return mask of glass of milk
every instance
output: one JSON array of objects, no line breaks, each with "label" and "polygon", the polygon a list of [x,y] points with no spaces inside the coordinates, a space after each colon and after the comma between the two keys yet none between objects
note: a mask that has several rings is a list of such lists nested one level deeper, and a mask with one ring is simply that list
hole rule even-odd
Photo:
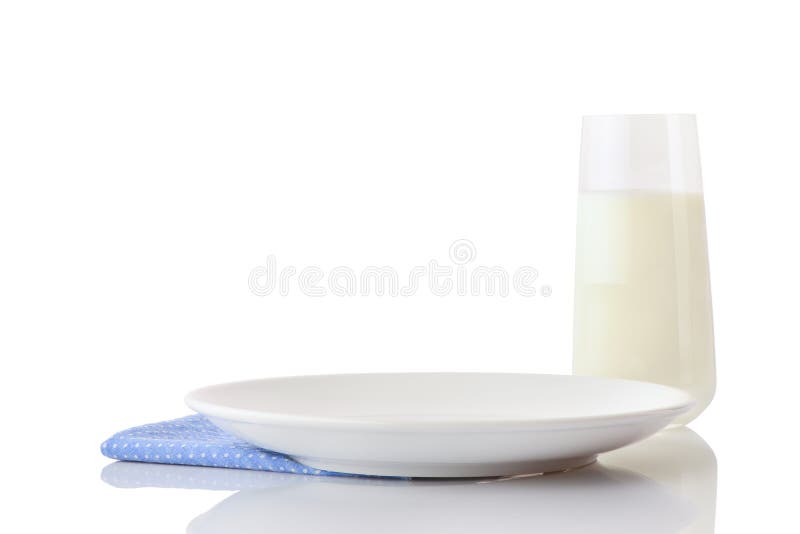
[{"label": "glass of milk", "polygon": [[715,390],[714,344],[705,219],[696,120],[694,115],[671,114],[663,115],[608,115],[583,117],[576,259],[573,372],[577,374],[625,378],[659,383],[680,388],[695,396],[696,404],[692,411],[675,421],[682,425],[693,419],[710,404]]}]

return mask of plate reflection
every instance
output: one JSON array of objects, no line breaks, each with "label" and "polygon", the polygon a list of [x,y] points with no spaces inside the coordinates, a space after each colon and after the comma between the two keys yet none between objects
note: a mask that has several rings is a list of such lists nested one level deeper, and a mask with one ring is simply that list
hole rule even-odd
[{"label": "plate reflection", "polygon": [[637,533],[713,533],[716,492],[716,461],[713,451],[697,434],[683,427],[665,431],[640,443],[602,456],[597,464],[570,472],[541,476],[473,480],[406,480],[318,477],[236,470],[117,462],[106,467],[102,478],[112,485],[124,487],[146,486],[232,490],[237,492],[191,521],[186,532],[196,534],[280,532],[284,533],[339,532],[472,532]]}]

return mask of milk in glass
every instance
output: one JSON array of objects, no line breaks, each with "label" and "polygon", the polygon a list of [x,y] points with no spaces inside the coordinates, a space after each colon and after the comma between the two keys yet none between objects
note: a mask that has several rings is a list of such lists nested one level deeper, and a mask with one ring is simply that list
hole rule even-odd
[{"label": "milk in glass", "polygon": [[589,116],[584,119],[576,253],[573,371],[578,374],[635,379],[678,387],[692,394],[696,402],[694,409],[676,421],[684,424],[698,415],[711,402],[715,387],[714,345],[703,192],[701,186],[695,121],[692,115]]}]

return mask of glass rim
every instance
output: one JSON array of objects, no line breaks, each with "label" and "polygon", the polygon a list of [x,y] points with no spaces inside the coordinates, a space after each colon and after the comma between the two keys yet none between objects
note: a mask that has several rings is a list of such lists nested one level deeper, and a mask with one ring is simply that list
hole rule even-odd
[{"label": "glass rim", "polygon": [[696,118],[697,114],[693,113],[618,113],[620,114],[612,113],[602,113],[600,114],[586,114],[582,115],[582,119],[603,118],[656,118],[673,117]]}]

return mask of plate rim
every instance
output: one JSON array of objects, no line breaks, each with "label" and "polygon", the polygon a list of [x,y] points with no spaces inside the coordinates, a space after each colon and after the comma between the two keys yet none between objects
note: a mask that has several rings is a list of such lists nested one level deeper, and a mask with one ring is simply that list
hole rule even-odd
[{"label": "plate rim", "polygon": [[[578,426],[582,428],[596,428],[629,424],[652,418],[674,418],[689,411],[696,402],[688,393],[672,386],[628,379],[580,375],[540,373],[464,372],[426,372],[334,373],[267,377],[214,384],[192,390],[183,399],[189,408],[207,417],[248,424],[316,428],[332,428],[368,431],[423,432],[439,433],[443,432],[526,431],[548,430]],[[390,375],[442,375],[567,377],[597,381],[632,383],[669,391],[676,397],[675,402],[659,408],[598,415],[544,418],[472,419],[467,417],[433,420],[404,420],[384,421],[361,418],[353,419],[347,417],[291,414],[279,412],[228,407],[197,398],[209,391],[238,385],[295,379],[363,376],[386,376]]]}]

